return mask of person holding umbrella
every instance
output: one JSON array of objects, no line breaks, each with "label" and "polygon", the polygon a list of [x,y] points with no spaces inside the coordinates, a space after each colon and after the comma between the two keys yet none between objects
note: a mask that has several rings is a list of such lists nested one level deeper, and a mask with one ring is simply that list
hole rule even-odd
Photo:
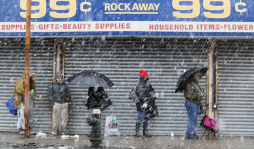
[{"label": "person holding umbrella", "polygon": [[103,74],[93,71],[82,71],[82,72],[75,74],[69,78],[68,77],[68,81],[72,84],[78,85],[82,87],[89,87],[88,92],[88,97],[84,105],[88,108],[86,109],[91,111],[92,117],[86,119],[89,126],[92,126],[89,139],[92,144],[93,148],[99,146],[103,139],[101,136],[101,111],[102,111],[112,104],[107,94],[104,90],[104,88],[108,88],[114,86],[114,83],[107,77]]},{"label": "person holding umbrella", "polygon": [[92,144],[92,146],[96,147],[97,146],[101,143],[103,138],[101,136],[101,111],[103,110],[102,107],[103,103],[108,96],[103,87],[89,87],[88,94],[89,97],[88,98],[85,103],[85,106],[88,108],[86,109],[91,111],[92,117],[91,118],[87,118],[87,121],[88,125],[92,126],[89,136],[91,138],[89,138]]},{"label": "person holding umbrella", "polygon": [[136,122],[136,126],[135,130],[136,132],[135,137],[141,137],[139,133],[140,129],[140,126],[143,120],[143,136],[146,137],[152,137],[148,132],[149,118],[155,107],[155,99],[158,98],[159,94],[160,93],[155,93],[155,92],[152,86],[149,81],[149,78],[148,73],[143,70],[141,70],[140,73],[140,79],[138,84],[136,88],[136,93],[139,100],[140,101],[136,103],[137,111],[139,111],[139,114]]},{"label": "person holding umbrella", "polygon": [[[63,82],[63,76],[61,72],[57,72],[55,76],[54,82],[49,85],[48,90],[48,99],[52,107],[52,134],[55,135],[59,134],[64,135],[66,131],[66,129],[68,118],[68,103],[71,102],[72,102],[71,97],[71,96],[68,85],[67,84]],[[61,130],[59,130],[59,118],[60,116],[61,124]]]},{"label": "person holding umbrella", "polygon": [[200,113],[200,107],[202,107],[202,105],[201,101],[205,94],[198,83],[199,79],[205,74],[208,69],[209,68],[203,67],[199,68],[195,67],[187,71],[182,75],[178,81],[177,86],[177,88],[175,92],[182,91],[184,91],[185,102],[185,106],[187,110],[188,116],[188,121],[186,135],[186,139],[192,139],[190,138],[197,139],[198,139],[197,132],[197,125],[198,117]]}]

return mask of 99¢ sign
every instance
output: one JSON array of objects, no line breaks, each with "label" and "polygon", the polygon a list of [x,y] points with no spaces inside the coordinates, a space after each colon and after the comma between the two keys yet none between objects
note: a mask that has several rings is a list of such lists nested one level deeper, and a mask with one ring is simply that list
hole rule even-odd
[{"label": "99\u00a2 sign", "polygon": [[[50,16],[54,18],[68,18],[73,17],[76,13],[76,9],[77,9],[76,5],[76,0],[50,0],[50,2],[49,4],[51,9],[56,10],[56,11],[54,11],[50,12]],[[31,14],[31,18],[41,18],[45,16],[46,14],[46,6],[47,8],[46,0],[31,0],[34,2],[39,2],[39,5],[37,6],[31,6],[31,10],[36,10],[40,12],[38,13],[33,13]],[[91,11],[91,3],[89,2],[82,2],[80,5],[80,11],[84,12],[88,12]],[[27,6],[26,2],[28,1],[26,0],[21,0],[20,2],[20,6],[22,10],[26,11]],[[68,2],[68,4],[66,5],[60,5],[56,4],[59,2]],[[26,12],[20,12],[21,17],[26,18]],[[58,11],[62,11],[64,10],[68,10],[70,11],[66,13],[62,13],[56,12]],[[84,10],[84,6],[90,7]]]},{"label": "99\u00a2 sign", "polygon": [[[221,13],[216,13],[208,12],[204,12],[204,16],[208,18],[227,18],[231,13],[231,5],[230,0],[203,0],[203,8],[209,11],[224,11]],[[182,11],[185,10],[185,11],[192,10],[192,13],[183,13],[175,11],[173,13],[174,17],[181,18],[194,18],[199,16],[200,14],[200,0],[173,0],[172,3],[174,9]],[[238,7],[245,7],[246,5],[246,3],[239,1],[241,2],[236,3],[235,6],[235,11],[238,12],[245,12],[247,11],[246,8],[241,9]],[[180,2],[192,2],[192,5],[180,5]],[[219,6],[210,4],[213,2],[219,2],[224,4]]]}]

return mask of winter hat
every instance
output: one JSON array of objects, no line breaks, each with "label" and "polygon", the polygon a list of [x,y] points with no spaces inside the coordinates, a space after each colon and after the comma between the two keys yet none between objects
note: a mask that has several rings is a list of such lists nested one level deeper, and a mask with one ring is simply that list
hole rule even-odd
[{"label": "winter hat", "polygon": [[147,76],[149,74],[143,70],[140,70],[140,76],[143,77]]}]

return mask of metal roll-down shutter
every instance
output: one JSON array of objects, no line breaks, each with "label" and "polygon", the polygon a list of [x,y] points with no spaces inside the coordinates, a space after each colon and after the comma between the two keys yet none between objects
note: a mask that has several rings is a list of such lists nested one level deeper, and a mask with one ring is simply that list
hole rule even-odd
[{"label": "metal roll-down shutter", "polygon": [[[25,38],[0,38],[0,87],[1,92],[0,93],[0,131],[18,131],[17,126],[17,117],[9,113],[8,109],[6,108],[5,104],[12,96],[14,92],[14,88],[15,84],[19,77],[21,77],[25,68]],[[51,132],[51,112],[52,110],[47,100],[47,92],[49,83],[52,82],[52,78],[53,52],[53,48],[54,40],[46,38],[31,38],[30,64],[30,70],[36,73],[35,81],[37,88],[37,97],[35,101],[34,118],[34,131],[39,132]]]},{"label": "metal roll-down shutter", "polygon": [[218,45],[219,53],[219,81],[218,106],[220,125],[220,130],[218,134],[228,136],[253,136],[254,134],[254,84],[254,60],[253,62],[254,55],[253,46],[254,48],[253,40],[249,39],[243,39],[239,40],[221,40]]},{"label": "metal roll-down shutter", "polygon": [[[156,101],[159,113],[159,117],[151,118],[149,132],[154,135],[169,135],[173,132],[177,135],[185,135],[186,128],[188,119],[186,109],[184,105],[184,98],[183,93],[174,93],[175,87],[179,77],[183,72],[193,67],[207,66],[206,57],[207,45],[205,39],[183,39],[163,38],[115,37],[103,37],[105,38],[96,37],[74,38],[66,39],[65,80],[74,74],[84,70],[93,70],[106,75],[116,84],[115,87],[106,90],[114,104],[103,112],[102,111],[103,129],[105,124],[105,117],[109,115],[115,115],[118,121],[121,134],[130,135],[135,133],[134,129],[137,117],[136,105],[128,99],[130,89],[136,86],[139,80],[139,72],[142,68],[149,73],[151,83],[156,92],[160,92],[160,96]],[[79,87],[75,85],[69,85],[74,103],[70,108],[70,112],[68,124],[68,131],[71,133],[84,134],[88,134],[91,127],[86,124],[86,118],[90,117],[90,113],[86,109],[83,103],[87,97],[87,87]],[[206,90],[206,75],[200,81],[200,86]],[[204,133],[202,129],[198,126],[198,134]]]}]

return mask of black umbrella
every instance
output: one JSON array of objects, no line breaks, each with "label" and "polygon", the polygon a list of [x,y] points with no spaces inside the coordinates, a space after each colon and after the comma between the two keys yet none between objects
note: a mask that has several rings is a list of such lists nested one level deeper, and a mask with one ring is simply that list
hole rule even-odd
[{"label": "black umbrella", "polygon": [[103,74],[98,73],[94,71],[82,71],[82,72],[75,74],[67,79],[67,81],[71,84],[78,85],[84,87],[84,86],[89,87],[102,87],[106,88],[111,87],[115,85],[110,79]]},{"label": "black umbrella", "polygon": [[176,86],[175,93],[180,91],[181,92],[182,92],[193,76],[193,74],[197,73],[195,72],[199,72],[201,73],[201,77],[204,76],[208,69],[209,68],[203,67],[196,67],[192,68],[187,71],[183,74],[181,75],[178,81]]}]

